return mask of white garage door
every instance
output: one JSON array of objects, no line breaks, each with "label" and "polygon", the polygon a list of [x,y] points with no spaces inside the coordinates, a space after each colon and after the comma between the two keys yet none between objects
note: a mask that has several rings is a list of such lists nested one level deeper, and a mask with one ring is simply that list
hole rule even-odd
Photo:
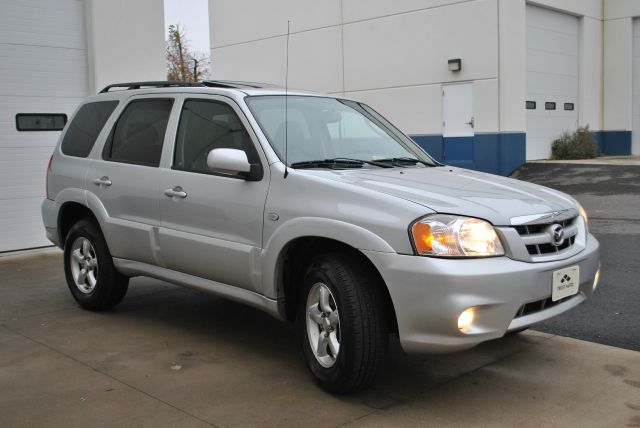
[{"label": "white garage door", "polygon": [[632,144],[632,154],[640,154],[640,18],[635,18],[633,25],[633,84],[633,121]]},{"label": "white garage door", "polygon": [[87,93],[87,62],[85,40],[84,1],[78,0],[28,0],[30,1],[3,1],[0,20],[0,184],[0,252],[51,245],[45,237],[40,214],[40,205],[45,195],[45,173],[48,160],[59,135],[59,131],[17,131],[15,115],[19,113],[65,113],[69,116]]},{"label": "white garage door", "polygon": [[527,132],[526,159],[547,159],[551,152],[551,142],[566,130],[572,131],[576,129],[578,114],[577,108],[578,76],[578,19],[573,16],[530,5],[527,5],[526,13],[527,31]]}]

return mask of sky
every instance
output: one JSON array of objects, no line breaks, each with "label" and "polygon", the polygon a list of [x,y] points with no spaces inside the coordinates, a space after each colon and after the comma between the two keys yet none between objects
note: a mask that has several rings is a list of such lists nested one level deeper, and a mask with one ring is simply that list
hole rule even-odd
[{"label": "sky", "polygon": [[199,52],[209,56],[210,52],[208,4],[208,0],[164,0],[165,22],[165,39],[168,39],[168,27],[172,24],[179,24],[185,31],[191,50]]}]

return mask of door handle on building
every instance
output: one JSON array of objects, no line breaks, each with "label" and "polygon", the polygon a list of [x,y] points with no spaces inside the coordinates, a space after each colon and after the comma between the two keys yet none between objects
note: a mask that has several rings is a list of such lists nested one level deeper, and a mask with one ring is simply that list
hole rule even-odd
[{"label": "door handle on building", "polygon": [[95,179],[93,181],[94,184],[99,186],[102,185],[107,187],[112,185],[112,183],[108,176],[103,176],[103,177]]},{"label": "door handle on building", "polygon": [[187,193],[183,190],[181,186],[176,186],[172,189],[165,189],[164,194],[168,197],[175,197],[180,198],[182,199],[187,197]]},{"label": "door handle on building", "polygon": [[472,129],[473,127],[474,129],[474,117],[471,117],[470,121],[465,123],[469,125],[470,125]]}]

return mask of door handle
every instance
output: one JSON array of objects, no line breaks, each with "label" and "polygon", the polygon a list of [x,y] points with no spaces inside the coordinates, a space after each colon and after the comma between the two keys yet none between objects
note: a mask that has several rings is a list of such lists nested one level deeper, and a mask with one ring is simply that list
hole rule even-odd
[{"label": "door handle", "polygon": [[103,176],[103,177],[95,179],[93,181],[94,184],[99,186],[102,185],[107,187],[112,185],[112,181],[107,176]]},{"label": "door handle", "polygon": [[470,121],[465,123],[469,125],[470,125],[472,129],[473,127],[474,129],[474,117],[471,117]]},{"label": "door handle", "polygon": [[176,186],[172,189],[165,189],[164,194],[168,197],[175,197],[180,198],[182,199],[187,197],[187,193],[183,190],[181,186]]}]

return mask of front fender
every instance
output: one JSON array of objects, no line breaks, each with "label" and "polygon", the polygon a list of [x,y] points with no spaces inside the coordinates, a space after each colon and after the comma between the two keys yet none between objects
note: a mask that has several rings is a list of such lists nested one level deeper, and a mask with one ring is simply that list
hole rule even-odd
[{"label": "front fender", "polygon": [[263,291],[266,296],[273,299],[278,298],[277,281],[277,267],[279,258],[286,245],[295,239],[305,237],[319,237],[335,240],[360,250],[364,250],[389,253],[395,253],[394,249],[384,240],[379,236],[368,230],[356,225],[333,219],[314,217],[300,217],[286,221],[277,228],[268,239],[262,253]]}]

